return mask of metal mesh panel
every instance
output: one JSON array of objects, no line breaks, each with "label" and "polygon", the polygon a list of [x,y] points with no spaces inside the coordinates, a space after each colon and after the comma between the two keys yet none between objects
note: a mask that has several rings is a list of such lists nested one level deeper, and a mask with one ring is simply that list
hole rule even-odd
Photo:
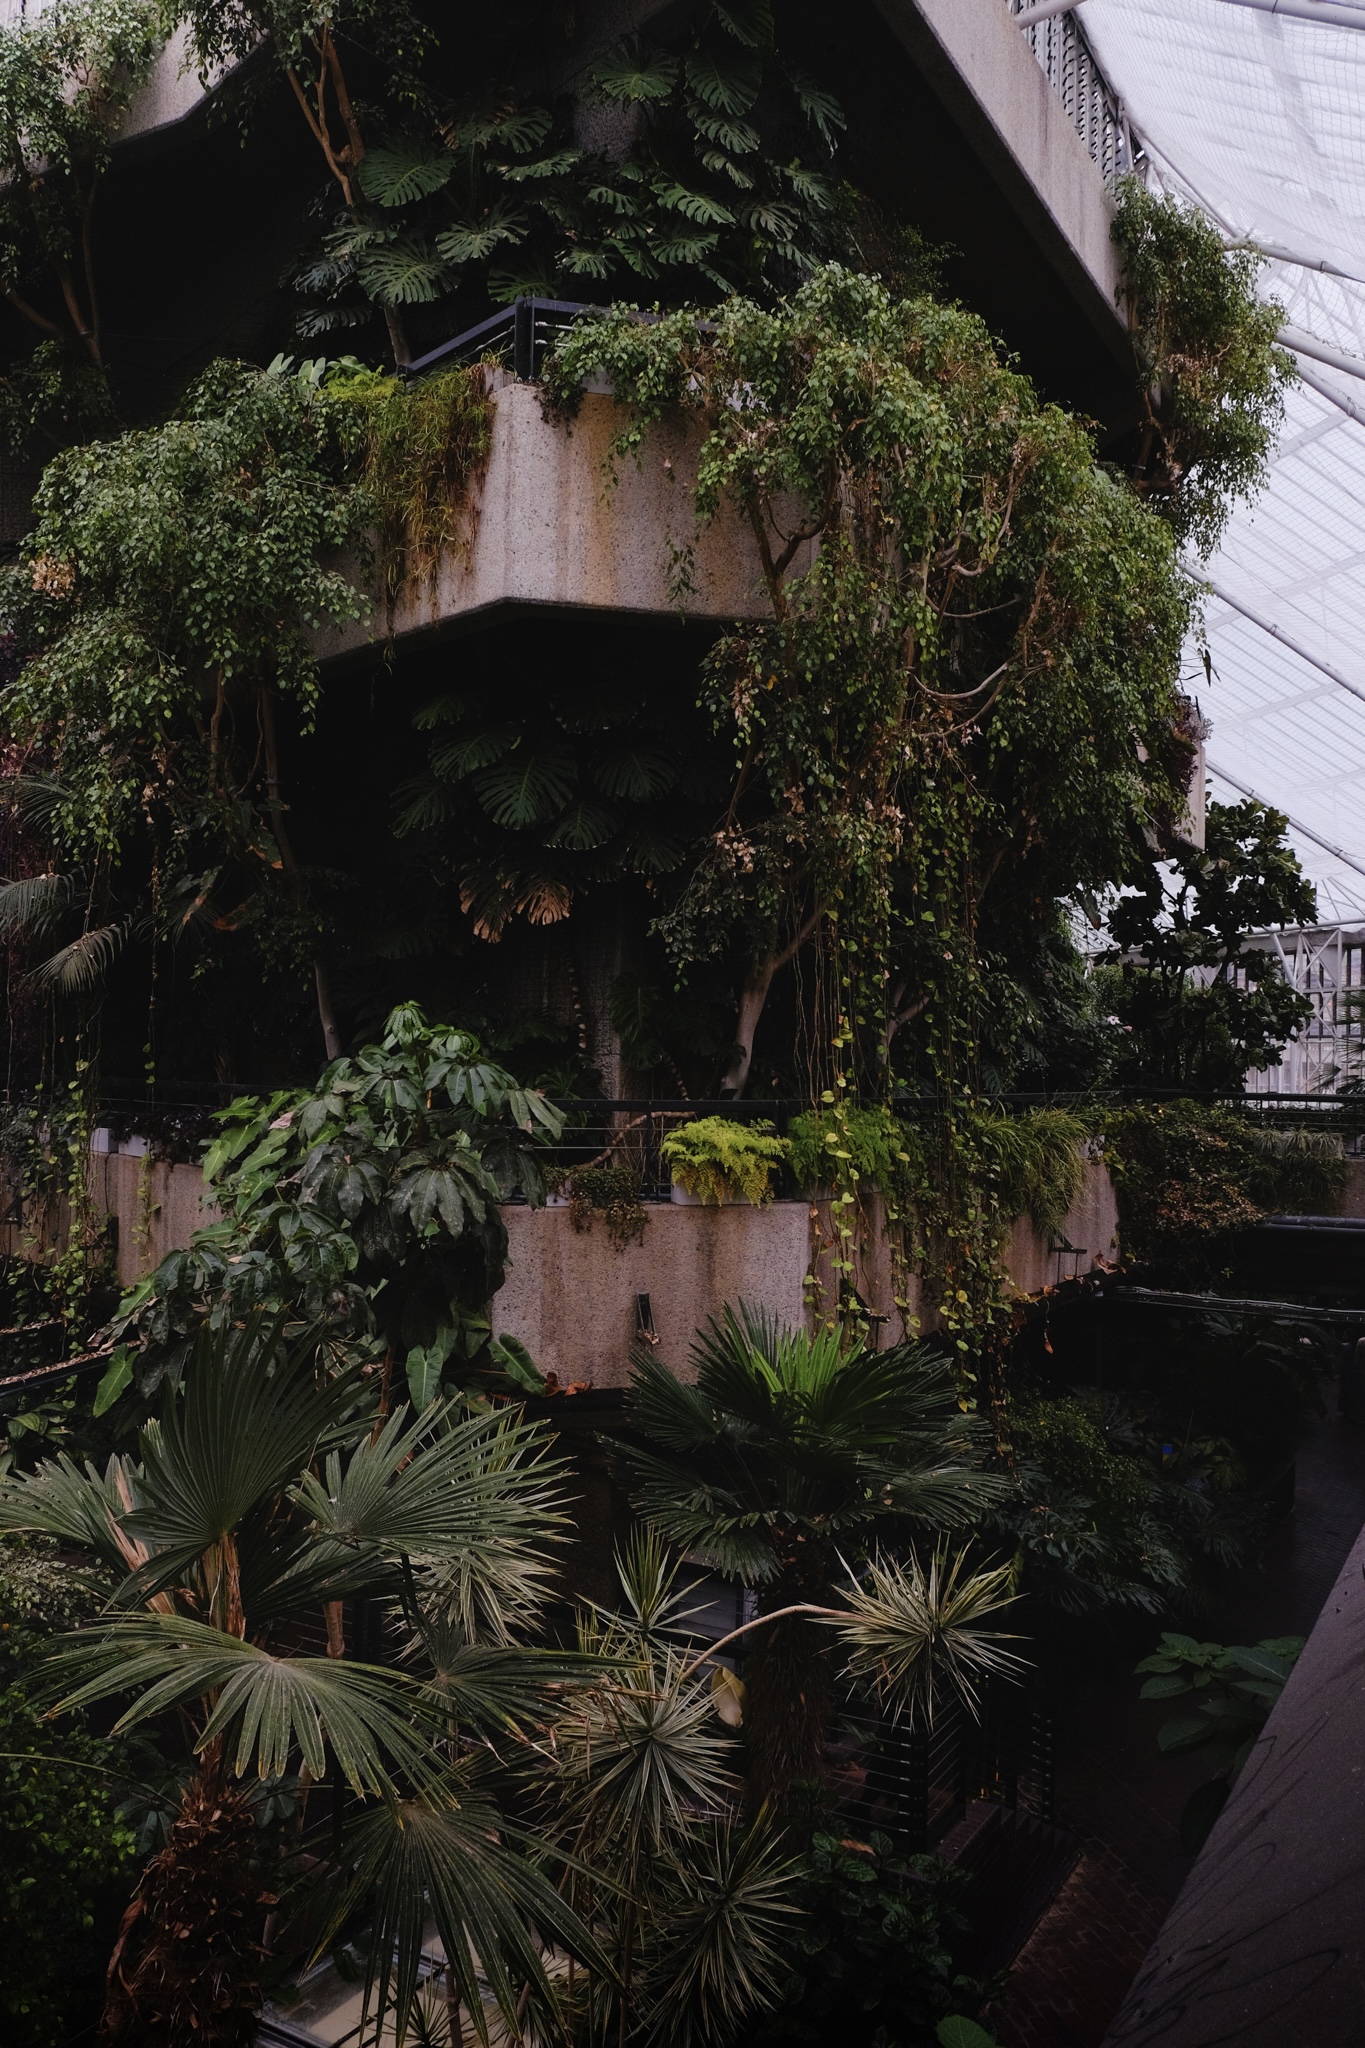
[{"label": "metal mesh panel", "polygon": [[[1132,152],[1121,105],[1098,67],[1075,15],[1060,15],[1021,31],[1094,161],[1106,180],[1131,167]],[[1011,11],[1018,14],[1033,0],[1010,0]]]}]

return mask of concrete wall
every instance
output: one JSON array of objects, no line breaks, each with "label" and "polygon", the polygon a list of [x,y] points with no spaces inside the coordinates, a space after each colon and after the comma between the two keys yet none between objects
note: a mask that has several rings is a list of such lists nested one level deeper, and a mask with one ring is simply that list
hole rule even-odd
[{"label": "concrete wall", "polygon": [[[649,433],[637,461],[622,461],[612,483],[606,457],[627,416],[609,395],[588,393],[577,418],[567,426],[545,420],[540,389],[494,372],[492,439],[487,471],[472,493],[467,546],[445,553],[433,578],[406,588],[390,611],[378,594],[369,623],[322,629],[312,639],[320,658],[352,653],[392,636],[407,642],[500,606],[550,606],[628,614],[725,620],[769,615],[753,533],[733,508],[724,508],[709,526],[697,532],[690,497],[702,431],[698,422],[668,421]],[[672,583],[674,550],[693,546],[693,592],[680,598]],[[809,565],[809,547],[803,549],[791,573]]]},{"label": "concrete wall", "polygon": [[1082,314],[1115,357],[1131,368],[1131,351],[1117,307],[1119,268],[1110,230],[1114,208],[1099,171],[1002,0],[875,0],[880,12],[1020,217],[1044,257],[1067,284]]},{"label": "concrete wall", "polygon": [[[749,1301],[794,1325],[833,1307],[839,1288],[831,1262],[836,1239],[829,1202],[779,1201],[765,1209],[646,1203],[643,1240],[618,1249],[601,1221],[576,1232],[567,1206],[504,1208],[510,1243],[509,1276],[493,1307],[495,1331],[519,1337],[542,1370],[601,1389],[625,1385],[638,1324],[638,1296],[647,1293],[661,1357],[686,1377],[693,1333],[728,1302]],[[218,1212],[205,1202],[198,1168],[154,1162],[145,1155],[96,1153],[91,1158],[93,1199],[115,1219],[115,1252],[118,1281],[131,1286]],[[1117,1212],[1109,1174],[1100,1160],[1087,1160],[1085,1185],[1062,1230],[1079,1255],[1053,1253],[1025,1218],[1014,1225],[1003,1262],[1012,1292],[1027,1295],[1117,1256]],[[883,1321],[882,1342],[897,1341],[905,1328],[880,1197],[867,1199],[857,1223],[856,1283],[865,1302]],[[923,1317],[917,1277],[908,1277],[909,1316]]]},{"label": "concrete wall", "polygon": [[689,1377],[688,1352],[695,1330],[727,1303],[742,1299],[764,1307],[791,1325],[805,1321],[804,1283],[811,1256],[810,1209],[806,1203],[783,1201],[761,1210],[739,1205],[714,1208],[648,1203],[643,1241],[618,1250],[601,1222],[582,1232],[574,1231],[568,1208],[504,1210],[512,1247],[508,1280],[493,1304],[494,1330],[518,1336],[543,1371],[554,1371],[564,1385],[577,1380],[603,1389],[628,1383],[631,1346],[637,1331],[637,1294],[648,1293],[661,1357],[684,1377]]}]

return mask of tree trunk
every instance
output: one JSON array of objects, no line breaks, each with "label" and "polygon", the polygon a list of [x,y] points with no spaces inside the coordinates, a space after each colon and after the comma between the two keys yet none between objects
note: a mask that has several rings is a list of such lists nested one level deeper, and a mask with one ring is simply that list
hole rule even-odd
[{"label": "tree trunk", "polygon": [[[823,1745],[834,1701],[829,1631],[814,1621],[792,1616],[762,1631],[744,1673],[748,1696],[745,1717],[750,1759],[747,1788],[749,1802],[754,1808],[766,1802],[780,1813],[787,1807],[794,1782],[820,1777]],[[793,1597],[789,1588],[773,1596],[772,1605],[783,1606]]]},{"label": "tree trunk", "polygon": [[736,1052],[720,1084],[722,1095],[742,1096],[751,1070],[754,1039],[778,963],[774,957],[763,964],[746,983],[741,994],[736,1026]]},{"label": "tree trunk", "polygon": [[109,1966],[100,2040],[113,2048],[246,2048],[255,2040],[262,1995],[259,1979],[262,1948],[258,1935],[261,1909],[275,1901],[263,1891],[253,1867],[259,1834],[244,1791],[237,1787],[225,1789],[216,1771],[203,1766],[188,1789],[165,1846],[148,1865],[124,1918]]}]

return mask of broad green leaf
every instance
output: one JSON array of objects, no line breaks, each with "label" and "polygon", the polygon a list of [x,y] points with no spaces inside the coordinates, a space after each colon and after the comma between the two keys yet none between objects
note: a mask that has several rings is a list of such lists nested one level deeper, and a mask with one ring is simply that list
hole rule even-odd
[{"label": "broad green leaf", "polygon": [[448,151],[434,151],[419,142],[406,142],[368,150],[360,164],[358,174],[361,187],[367,197],[387,208],[399,207],[429,196],[444,187],[455,170],[455,157]]},{"label": "broad green leaf", "polygon": [[678,81],[679,67],[677,59],[662,51],[640,56],[623,50],[595,64],[591,81],[602,97],[621,102],[660,101],[667,98]]},{"label": "broad green leaf", "polygon": [[115,1350],[110,1364],[101,1378],[94,1398],[93,1413],[96,1418],[103,1416],[131,1383],[133,1378],[132,1354],[128,1346],[120,1346]]},{"label": "broad green leaf", "polygon": [[490,1346],[490,1352],[498,1366],[513,1382],[531,1394],[544,1394],[544,1380],[525,1345],[518,1338],[503,1332]]},{"label": "broad green leaf", "polygon": [[941,2048],[997,2048],[996,2037],[974,2021],[962,2015],[951,2015],[939,2021],[936,2030],[936,2039]]},{"label": "broad green leaf", "polygon": [[406,1362],[406,1377],[415,1412],[421,1415],[439,1394],[442,1370],[448,1350],[444,1352],[438,1344],[430,1347],[414,1346],[408,1351]]},{"label": "broad green leaf", "polygon": [[762,78],[761,62],[756,53],[728,51],[721,56],[697,49],[689,55],[686,65],[687,84],[700,100],[713,111],[732,116],[747,114],[757,98]]}]

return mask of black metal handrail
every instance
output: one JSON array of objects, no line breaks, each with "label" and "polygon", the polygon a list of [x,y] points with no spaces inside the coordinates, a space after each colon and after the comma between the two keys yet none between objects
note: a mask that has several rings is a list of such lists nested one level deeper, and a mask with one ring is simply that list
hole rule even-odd
[{"label": "black metal handrail", "polygon": [[404,366],[404,374],[411,378],[439,364],[481,359],[494,354],[509,358],[514,375],[520,381],[535,381],[547,350],[566,327],[583,314],[603,310],[583,302],[571,302],[533,296],[520,296],[508,306]]}]

